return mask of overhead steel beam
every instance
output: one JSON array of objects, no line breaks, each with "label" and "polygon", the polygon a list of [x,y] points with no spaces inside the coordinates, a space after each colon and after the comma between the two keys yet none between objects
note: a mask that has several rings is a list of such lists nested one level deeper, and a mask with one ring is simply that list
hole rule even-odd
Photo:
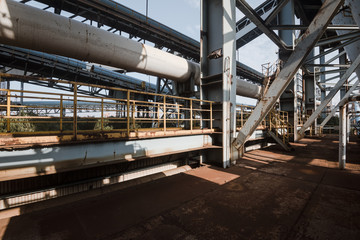
[{"label": "overhead steel beam", "polygon": [[[253,23],[245,16],[239,20],[236,24],[236,40],[237,44],[236,45],[236,49],[238,49],[250,42],[262,34],[262,30],[261,32],[258,27]],[[269,17],[271,13],[276,7],[279,1],[275,0],[267,0],[254,9],[257,14],[263,19],[269,19],[270,21]],[[277,22],[274,18],[271,22],[271,23]]]},{"label": "overhead steel beam", "polygon": [[292,47],[285,44],[276,34],[276,33],[269,29],[269,27],[265,22],[251,7],[245,0],[236,0],[236,4],[237,8],[245,14],[261,31],[265,34],[280,48],[286,50],[292,50]]},{"label": "overhead steel beam", "polygon": [[329,93],[324,100],[320,105],[312,114],[308,119],[303,126],[299,131],[299,137],[300,139],[304,136],[306,129],[312,125],[312,124],[320,114],[321,112],[336,94],[340,89],[353,72],[355,71],[360,64],[360,54],[345,73],[330,92]]},{"label": "overhead steel beam", "polygon": [[316,59],[331,53],[342,48],[355,42],[360,40],[359,38],[355,38],[351,39],[333,48],[331,48],[331,49],[315,56],[306,60],[306,63],[309,63],[315,60]]},{"label": "overhead steel beam", "polygon": [[282,0],[284,1],[280,1],[276,7],[265,20],[264,22],[266,26],[267,25],[271,24],[272,20],[277,17],[277,16],[284,7],[289,1],[290,0]]},{"label": "overhead steel beam", "polygon": [[[277,25],[275,26],[269,26],[269,29],[274,30],[305,30],[309,27],[305,25]],[[355,25],[329,25],[327,28],[327,30],[359,30],[359,27]]]},{"label": "overhead steel beam", "polygon": [[359,39],[360,35],[360,31],[355,31],[357,32],[353,32],[346,34],[345,34],[338,36],[332,37],[325,39],[323,39],[316,44],[316,46],[320,46],[327,45],[333,43],[342,41],[358,37]]},{"label": "overhead steel beam", "polygon": [[322,35],[325,31],[328,25],[344,1],[345,0],[326,0],[302,37],[300,41],[284,65],[278,76],[271,85],[269,89],[254,110],[238,134],[237,138],[233,143],[235,147],[239,149],[242,146],[273,107],[277,100],[289,84],[304,61]]},{"label": "overhead steel beam", "polygon": [[320,127],[324,127],[330,119],[334,116],[336,112],[339,107],[339,106],[343,105],[345,101],[349,98],[351,93],[356,89],[359,84],[359,78],[354,84],[347,92],[344,96],[339,102],[332,110],[322,122],[320,125]]}]

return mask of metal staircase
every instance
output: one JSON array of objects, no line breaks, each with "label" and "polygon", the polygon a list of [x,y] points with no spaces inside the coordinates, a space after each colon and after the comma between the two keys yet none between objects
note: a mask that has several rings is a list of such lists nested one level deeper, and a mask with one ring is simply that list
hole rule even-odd
[{"label": "metal staircase", "polygon": [[266,119],[267,119],[267,134],[271,137],[281,146],[287,151],[289,151],[293,150],[293,149],[289,142],[292,135],[292,131],[293,127],[291,125],[288,120],[288,113],[284,111],[278,111],[274,109],[268,115]]}]

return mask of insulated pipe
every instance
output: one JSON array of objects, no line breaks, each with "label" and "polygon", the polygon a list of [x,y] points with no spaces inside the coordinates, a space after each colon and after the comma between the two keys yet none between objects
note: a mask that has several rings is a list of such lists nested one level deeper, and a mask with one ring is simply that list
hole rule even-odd
[{"label": "insulated pipe", "polygon": [[252,98],[260,99],[262,95],[262,87],[258,85],[254,84],[244,80],[238,79],[237,78],[236,90],[236,94],[242,96]]},{"label": "insulated pipe", "polygon": [[170,79],[181,82],[187,81],[192,77],[198,80],[200,71],[198,64],[193,63],[174,55],[129,39],[92,26],[87,25],[77,21],[10,0],[0,0],[0,39],[1,43],[54,54],[116,67]]},{"label": "insulated pipe", "polygon": [[[192,76],[198,86],[200,82],[200,68],[199,64],[188,61],[180,57],[126,38],[92,26],[87,25],[77,21],[10,0],[0,0],[0,43],[59,55],[77,59],[111,66],[142,73],[170,79],[179,82],[187,82]],[[237,80],[237,94],[242,96],[254,98],[260,98],[261,94],[261,87],[243,80]]]}]

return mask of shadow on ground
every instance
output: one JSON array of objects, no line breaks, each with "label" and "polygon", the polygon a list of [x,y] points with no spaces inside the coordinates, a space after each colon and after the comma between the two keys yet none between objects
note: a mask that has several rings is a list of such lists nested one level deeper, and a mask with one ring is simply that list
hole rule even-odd
[{"label": "shadow on ground", "polygon": [[[349,169],[343,171],[336,169],[337,145],[335,138],[328,137],[321,139],[305,139],[295,145],[295,151],[286,153],[276,147],[249,152],[233,167],[226,169],[208,166],[192,170],[186,173],[166,178],[81,201],[29,213],[16,217],[0,220],[0,236],[4,239],[166,239],[330,239],[360,239],[360,172],[356,170],[360,160],[353,158],[348,165]],[[352,142],[348,156],[359,156],[359,142]]]}]

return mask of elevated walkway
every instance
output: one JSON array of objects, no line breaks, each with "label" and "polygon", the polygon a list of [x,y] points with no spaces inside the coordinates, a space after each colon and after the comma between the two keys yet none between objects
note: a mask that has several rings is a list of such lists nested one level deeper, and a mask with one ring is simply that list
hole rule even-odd
[{"label": "elevated walkway", "polygon": [[[0,213],[0,238],[7,240],[16,239],[145,239],[257,239],[266,236],[272,239],[297,239],[312,238],[323,239],[344,238],[357,240],[360,233],[360,227],[357,223],[360,215],[359,161],[357,157],[359,153],[358,141],[351,140],[349,155],[353,157],[352,165],[348,164],[348,170],[337,170],[336,136],[318,139],[303,139],[295,146],[295,152],[284,152],[275,147],[248,153],[234,166],[228,169],[212,167],[204,167],[191,170],[184,173],[161,179],[143,184],[139,180],[135,186],[122,189],[109,187],[93,190],[85,194],[80,194],[15,208]],[[329,150],[325,153],[321,150],[325,147]]]}]

